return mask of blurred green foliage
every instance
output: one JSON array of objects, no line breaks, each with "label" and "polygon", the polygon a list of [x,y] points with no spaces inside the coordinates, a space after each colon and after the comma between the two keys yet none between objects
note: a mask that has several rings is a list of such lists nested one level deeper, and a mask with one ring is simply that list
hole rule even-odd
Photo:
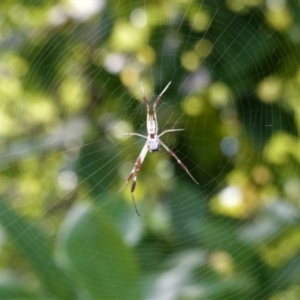
[{"label": "blurred green foliage", "polygon": [[[0,220],[0,299],[176,299],[181,300],[204,299],[260,299],[272,300],[300,298],[300,227],[299,211],[300,179],[300,112],[299,108],[300,90],[300,14],[299,1],[252,0],[112,1],[97,0],[75,1],[2,0],[0,4],[0,93],[1,181]],[[132,206],[129,185],[117,195],[145,142],[133,137],[124,139],[123,132],[145,133],[145,114],[140,87],[142,81],[149,101],[159,94],[169,81],[173,81],[159,105],[158,118],[160,129],[185,128],[184,132],[162,137],[187,166],[200,185],[196,186],[175,161],[164,152],[149,154],[142,167],[135,194],[142,217],[136,215]]]}]

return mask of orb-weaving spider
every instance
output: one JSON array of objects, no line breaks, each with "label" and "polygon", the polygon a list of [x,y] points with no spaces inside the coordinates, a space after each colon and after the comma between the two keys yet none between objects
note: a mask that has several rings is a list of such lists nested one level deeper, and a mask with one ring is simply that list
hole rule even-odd
[{"label": "orb-weaving spider", "polygon": [[137,175],[142,165],[148,151],[153,152],[158,151],[161,144],[169,154],[175,158],[178,163],[186,172],[193,180],[197,184],[199,184],[191,174],[186,166],[182,163],[174,152],[166,145],[159,138],[166,133],[173,132],[181,131],[185,129],[172,129],[164,130],[162,133],[158,134],[158,124],[156,114],[156,107],[160,100],[162,96],[172,82],[169,82],[162,92],[159,95],[156,99],[153,105],[153,114],[150,114],[150,109],[148,100],[144,92],[143,84],[141,82],[141,87],[143,95],[143,99],[147,109],[147,136],[137,133],[124,133],[124,135],[131,136],[135,135],[143,138],[148,139],[147,140],[142,150],[135,163],[133,168],[128,177],[125,183],[119,191],[118,193],[123,190],[123,189],[133,176],[133,179],[131,189],[132,200],[137,214],[140,216],[135,201],[134,196],[134,192],[136,185],[137,179]]}]

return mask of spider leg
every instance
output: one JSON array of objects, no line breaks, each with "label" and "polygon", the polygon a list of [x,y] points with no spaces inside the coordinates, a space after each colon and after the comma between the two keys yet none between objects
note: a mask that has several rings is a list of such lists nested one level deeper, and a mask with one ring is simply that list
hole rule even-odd
[{"label": "spider leg", "polygon": [[158,137],[160,137],[166,133],[173,132],[182,131],[185,129],[169,129],[167,130],[166,130],[159,134]]},{"label": "spider leg", "polygon": [[147,136],[142,135],[138,133],[125,133],[122,135],[127,136],[134,136],[132,135],[138,136],[144,138],[148,139],[147,138]]},{"label": "spider leg", "polygon": [[174,152],[160,140],[160,144],[164,147],[169,154],[175,158],[177,162],[186,172],[193,180],[196,184],[199,184],[191,174],[186,166],[182,163]]},{"label": "spider leg", "polygon": [[133,177],[132,185],[131,186],[131,190],[132,200],[137,214],[140,216],[140,215],[137,208],[134,197],[134,193],[133,195],[136,185],[137,179],[137,175],[142,165],[148,151],[148,143],[146,142],[135,163],[133,168],[128,177],[125,183],[118,192],[118,193],[122,191],[123,189],[131,179]]},{"label": "spider leg", "polygon": [[170,81],[164,89],[159,95],[156,99],[153,105],[153,113],[156,120],[156,107],[159,102],[160,101],[162,96],[164,93],[168,88],[171,83]]},{"label": "spider leg", "polygon": [[147,109],[147,115],[148,117],[150,112],[149,103],[145,94],[143,84],[141,81],[141,86],[143,97],[143,99]]}]

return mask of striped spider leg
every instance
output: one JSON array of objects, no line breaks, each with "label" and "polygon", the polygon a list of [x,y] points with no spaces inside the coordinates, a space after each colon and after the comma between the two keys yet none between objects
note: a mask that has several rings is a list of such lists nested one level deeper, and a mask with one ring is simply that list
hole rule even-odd
[{"label": "striped spider leg", "polygon": [[181,166],[192,179],[196,184],[199,184],[191,174],[188,169],[180,160],[174,152],[166,145],[160,140],[160,137],[167,133],[181,131],[185,129],[170,129],[166,130],[159,134],[158,133],[158,124],[156,114],[156,107],[160,100],[162,96],[172,82],[169,82],[162,92],[159,95],[156,99],[153,105],[153,114],[150,113],[150,109],[148,100],[145,95],[144,90],[142,83],[141,82],[141,87],[143,95],[143,99],[146,106],[147,112],[147,136],[136,133],[126,133],[123,135],[130,136],[138,136],[146,139],[146,142],[141,151],[135,163],[133,168],[128,177],[126,181],[118,193],[122,191],[129,181],[133,178],[131,186],[131,193],[132,199],[136,213],[140,216],[139,212],[137,208],[134,196],[134,193],[137,181],[137,176],[139,171],[148,152],[154,152],[159,151],[161,145],[171,156],[172,156],[176,159],[177,163]]}]

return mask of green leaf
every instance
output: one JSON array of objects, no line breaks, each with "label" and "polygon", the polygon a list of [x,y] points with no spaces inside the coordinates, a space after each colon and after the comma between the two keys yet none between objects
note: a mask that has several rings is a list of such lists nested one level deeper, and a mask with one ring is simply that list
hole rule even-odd
[{"label": "green leaf", "polygon": [[32,266],[38,274],[39,278],[42,282],[49,293],[61,299],[73,299],[74,297],[72,294],[69,280],[61,270],[57,266],[53,258],[50,246],[50,241],[35,225],[27,221],[25,218],[18,214],[12,209],[1,199],[0,202],[0,221],[7,234],[21,253],[29,260]]},{"label": "green leaf", "polygon": [[[230,254],[234,260],[238,268],[244,270],[251,277],[255,279],[256,283],[255,285],[256,289],[252,288],[252,293],[258,293],[262,295],[261,299],[267,299],[271,293],[269,275],[270,271],[267,265],[266,266],[254,249],[254,245],[250,245],[244,242],[240,238],[236,231],[238,224],[234,220],[222,218],[209,217],[199,222],[198,233],[203,244],[212,251],[223,250]],[[227,220],[227,224],[224,220]]]},{"label": "green leaf", "polygon": [[272,286],[274,290],[278,290],[282,289],[283,290],[287,288],[291,285],[299,285],[300,281],[300,252],[299,252],[291,258],[283,267],[278,270],[272,278]]},{"label": "green leaf", "polygon": [[[41,299],[45,300],[49,300],[54,299],[54,297],[49,296],[49,297],[44,296],[42,297],[36,293],[34,293],[26,288],[26,286],[20,284],[20,281],[22,282],[19,277],[18,279],[19,281],[13,280],[6,280],[5,282],[1,282],[0,285],[0,299],[3,300],[10,300],[8,299],[17,300],[27,299],[34,300],[41,300]],[[58,298],[56,297],[55,297],[56,300]]]},{"label": "green leaf", "polygon": [[62,256],[68,263],[68,267],[79,284],[89,294],[92,299],[104,300],[115,299],[140,299],[140,294],[138,278],[137,262],[135,257],[128,247],[124,243],[122,238],[112,222],[105,216],[103,212],[96,210],[96,207],[85,204],[79,204],[68,215],[62,228],[59,239],[59,250],[62,254]]},{"label": "green leaf", "polygon": [[21,287],[11,286],[1,286],[0,284],[0,299],[4,300],[11,299],[29,299],[33,300],[34,299],[40,299],[39,297],[34,295]]}]

